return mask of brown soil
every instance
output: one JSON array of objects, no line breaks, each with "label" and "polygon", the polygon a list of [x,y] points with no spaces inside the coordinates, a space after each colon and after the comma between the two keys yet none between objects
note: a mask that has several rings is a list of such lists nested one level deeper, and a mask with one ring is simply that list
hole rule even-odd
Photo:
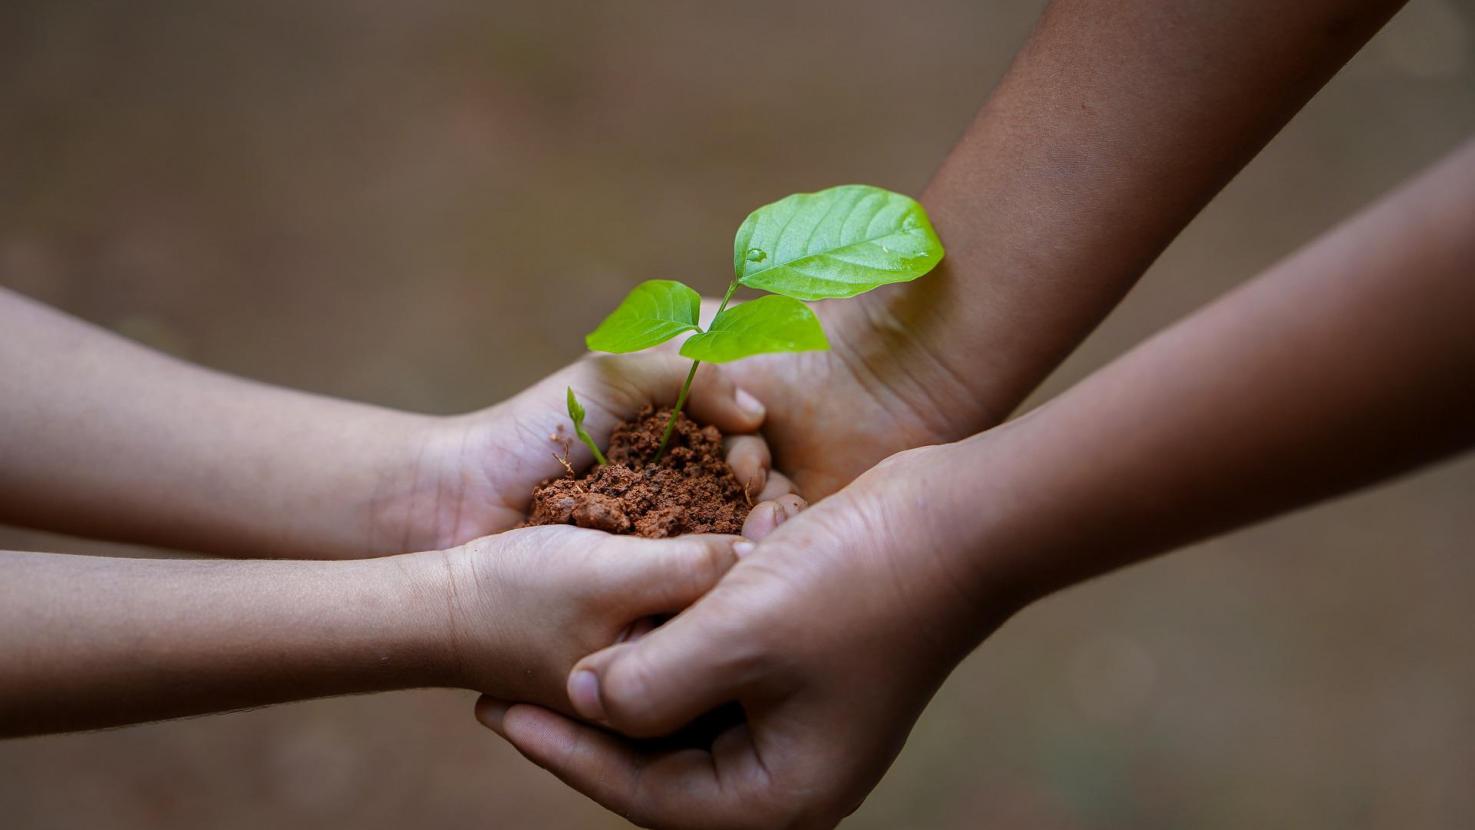
[{"label": "brown soil", "polygon": [[671,409],[646,407],[639,415],[614,429],[606,454],[610,463],[593,469],[581,477],[568,476],[550,480],[535,488],[527,525],[569,524],[616,533],[656,538],[693,533],[738,533],[751,506],[747,495],[723,457],[722,434],[713,426],[700,426],[681,414],[667,450],[658,465],[646,463],[655,453]]}]

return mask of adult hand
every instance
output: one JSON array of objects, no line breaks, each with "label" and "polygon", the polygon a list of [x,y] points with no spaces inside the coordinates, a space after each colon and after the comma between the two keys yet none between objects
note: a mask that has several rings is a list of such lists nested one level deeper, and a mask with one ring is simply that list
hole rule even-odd
[{"label": "adult hand", "polygon": [[674,620],[637,641],[617,645],[581,661],[570,676],[569,695],[580,716],[635,738],[663,736],[724,703],[741,703],[747,722],[720,735],[709,749],[647,750],[639,744],[541,708],[482,699],[477,716],[531,759],[595,800],[641,825],[659,828],[725,828],[830,827],[857,808],[900,750],[916,718],[953,666],[989,631],[1018,607],[1005,590],[975,590],[973,577],[954,571],[945,555],[953,541],[929,512],[926,486],[947,463],[947,448],[925,448],[901,454],[876,467],[840,493],[785,522],[744,557],[712,591]]},{"label": "adult hand", "polygon": [[[829,351],[763,355],[722,366],[734,383],[763,401],[767,414],[762,430],[778,467],[793,480],[796,490],[812,502],[833,493],[882,460],[905,449],[959,439],[995,422],[1005,414],[985,411],[950,371],[888,308],[889,291],[872,296],[813,304],[832,345]],[[718,301],[704,301],[704,317],[710,321]]]},{"label": "adult hand", "polygon": [[1465,311],[1475,304],[1475,283],[1468,279],[1475,243],[1462,219],[1475,210],[1474,142],[1355,218],[1248,284],[1160,334],[1029,415],[963,443],[903,453],[774,531],[710,593],[663,629],[582,660],[569,679],[569,696],[580,715],[634,736],[659,735],[729,700],[742,704],[748,723],[721,735],[710,749],[656,754],[532,707],[482,705],[482,719],[530,756],[605,804],[657,827],[826,827],[848,814],[878,778],[933,690],[963,653],[1024,601],[1197,540],[1386,479],[1475,445],[1475,396],[1466,380],[1475,368],[1475,341]]}]

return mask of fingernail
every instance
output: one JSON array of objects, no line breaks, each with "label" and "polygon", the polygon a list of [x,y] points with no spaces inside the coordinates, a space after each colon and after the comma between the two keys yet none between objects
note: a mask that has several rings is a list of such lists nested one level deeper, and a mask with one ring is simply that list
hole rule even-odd
[{"label": "fingernail", "polygon": [[761,402],[745,390],[739,388],[736,392],[736,401],[739,408],[747,415],[756,420],[760,420],[766,415],[766,410]]},{"label": "fingernail", "polygon": [[477,701],[475,708],[475,714],[478,720],[488,728],[499,734],[503,734],[503,720],[508,708],[507,704],[484,697]]},{"label": "fingernail", "polygon": [[603,721],[605,716],[600,693],[598,676],[591,671],[579,670],[572,675],[569,684],[569,693],[571,702],[575,710],[584,718],[591,721]]},{"label": "fingernail", "polygon": [[740,540],[733,543],[733,551],[738,558],[743,558],[752,553],[755,547],[754,543]]}]

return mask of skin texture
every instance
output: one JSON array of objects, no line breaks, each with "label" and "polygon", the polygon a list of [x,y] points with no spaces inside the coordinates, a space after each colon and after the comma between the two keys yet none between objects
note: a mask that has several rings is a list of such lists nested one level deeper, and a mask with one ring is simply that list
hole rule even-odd
[{"label": "skin texture", "polygon": [[[1388,2],[1192,4],[1059,1],[922,198],[951,253],[944,267],[920,282],[821,310],[836,350],[830,354],[746,361],[732,367],[740,383],[766,401],[777,458],[813,496],[835,492],[875,462],[905,447],[952,440],[999,422],[1105,313],[1179,229],[1400,4]],[[1028,597],[1029,580],[975,563],[1031,561],[1028,533],[941,538],[969,524],[952,513],[927,518],[883,480],[938,475],[936,458],[925,449],[901,457],[812,512],[788,519],[699,607],[634,645],[671,661],[632,657],[628,677],[600,688],[576,671],[570,691],[637,735],[680,722],[686,710],[733,697],[749,703],[750,726],[722,737],[711,756],[695,750],[646,763],[632,748],[535,707],[482,706],[483,718],[529,754],[612,805],[657,826],[827,826],[855,807],[897,750],[911,722],[958,655]],[[533,403],[443,421],[346,408],[281,390],[243,389],[155,356],[114,363],[91,340],[7,298],[4,330],[21,332],[0,345],[0,398],[24,403],[0,412],[6,467],[0,470],[0,519],[31,518],[45,527],[229,553],[350,557],[449,545],[504,527],[517,506],[509,484],[551,462],[505,445],[510,429],[543,439],[544,413],[559,411],[564,378]],[[611,412],[650,391],[619,381],[608,388]],[[586,360],[578,376],[600,386],[608,365]],[[1033,573],[1072,573],[1063,554]],[[632,700],[619,689],[664,690],[663,696]],[[68,646],[65,628],[53,624],[52,647]],[[121,622],[110,618],[93,629],[99,636]],[[110,660],[81,661],[106,674]],[[328,593],[334,605],[362,601]],[[811,392],[823,384],[825,408]],[[72,581],[38,582],[58,590]]]},{"label": "skin texture", "polygon": [[831,827],[857,807],[899,751],[917,716],[955,664],[1010,614],[1036,598],[1114,568],[1407,471],[1475,444],[1475,329],[1469,322],[1475,303],[1475,146],[1474,141],[1412,183],[1260,277],[1144,344],[1050,403],[1011,424],[956,444],[902,452],[771,533],[708,595],[660,630],[586,658],[569,677],[570,697],[581,716],[631,736],[659,735],[726,701],[740,702],[748,719],[703,750],[654,751],[538,707],[482,701],[478,716],[528,756],[600,802],[646,826],[665,828]]},{"label": "skin texture", "polygon": [[0,668],[0,737],[85,729],[250,707],[312,697],[430,686],[462,687],[568,709],[563,680],[578,657],[619,640],[632,625],[652,615],[676,613],[711,588],[734,561],[733,537],[693,536],[653,542],[564,526],[519,529],[443,551],[339,562],[141,560],[0,551]]},{"label": "skin texture", "polygon": [[[0,736],[94,728],[331,695],[425,686],[458,686],[569,711],[563,680],[577,658],[652,626],[650,616],[675,614],[711,587],[731,562],[733,538],[699,537],[656,543],[566,527],[513,529],[521,522],[534,484],[563,472],[553,437],[567,428],[562,405],[566,386],[576,387],[588,410],[587,428],[602,443],[616,424],[648,404],[674,401],[688,362],[668,355],[582,359],[508,401],[471,415],[442,418],[413,415],[251,383],[167,358],[13,294],[0,293],[0,519],[53,530],[241,556],[351,560],[312,562],[162,561],[0,552]],[[782,475],[770,475],[768,446],[756,434],[764,409],[718,369],[701,371],[689,402],[691,414],[730,433],[726,457],[759,501],[744,530],[758,537],[803,505]],[[575,441],[569,463],[584,467],[590,452]],[[419,548],[430,551],[354,561]]]},{"label": "skin texture", "polygon": [[734,379],[769,407],[765,430],[776,460],[810,501],[830,494],[882,459],[905,448],[956,440],[1000,423],[1104,317],[1185,225],[1403,3],[1331,0],[1186,4],[1162,0],[1056,0],[976,118],[920,197],[948,251],[940,268],[913,283],[884,288],[852,300],[816,304],[832,345],[832,352],[754,358],[729,366]]},{"label": "skin texture", "polygon": [[[562,473],[555,435],[573,436],[564,411],[565,387],[573,386],[590,413],[585,424],[597,442],[605,442],[616,423],[644,406],[674,401],[689,363],[672,356],[586,357],[502,404],[463,416],[437,417],[405,413],[251,382],[174,360],[0,288],[0,436],[0,521],[68,533],[234,556],[309,558],[354,558],[450,547],[518,526],[535,484]],[[761,501],[791,491],[787,478],[768,479],[769,451],[752,433],[764,419],[763,407],[717,367],[703,367],[691,394],[690,413],[731,435],[728,460]],[[573,440],[569,459],[577,468],[593,463],[588,450]]]}]

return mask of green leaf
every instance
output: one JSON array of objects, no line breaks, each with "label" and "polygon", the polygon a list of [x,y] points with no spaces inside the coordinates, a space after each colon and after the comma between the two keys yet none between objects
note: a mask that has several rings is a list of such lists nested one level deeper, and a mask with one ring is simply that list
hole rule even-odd
[{"label": "green leaf", "polygon": [[912,280],[933,269],[945,252],[921,204],[906,196],[867,185],[843,185],[818,192],[792,195],[751,212],[737,232],[734,245],[735,276],[744,285],[804,300],[851,297],[882,285]]},{"label": "green leaf", "polygon": [[571,387],[567,387],[567,410],[576,430],[581,428],[586,416],[586,410],[577,400]]},{"label": "green leaf", "polygon": [[596,461],[601,465],[608,465],[607,460],[595,442],[582,425],[586,416],[586,410],[577,400],[571,387],[567,387],[567,407],[568,413],[573,423],[576,436],[591,450]]},{"label": "green leaf", "polygon": [[649,280],[636,286],[613,312],[591,333],[586,336],[586,345],[590,350],[617,353],[635,352],[658,344],[686,331],[699,330],[700,296],[692,289],[679,282],[670,280]]},{"label": "green leaf", "polygon": [[827,339],[813,311],[800,301],[784,296],[766,296],[725,310],[715,318],[707,331],[693,336],[684,343],[680,355],[701,361],[723,363],[762,353],[823,350],[828,348]]}]

